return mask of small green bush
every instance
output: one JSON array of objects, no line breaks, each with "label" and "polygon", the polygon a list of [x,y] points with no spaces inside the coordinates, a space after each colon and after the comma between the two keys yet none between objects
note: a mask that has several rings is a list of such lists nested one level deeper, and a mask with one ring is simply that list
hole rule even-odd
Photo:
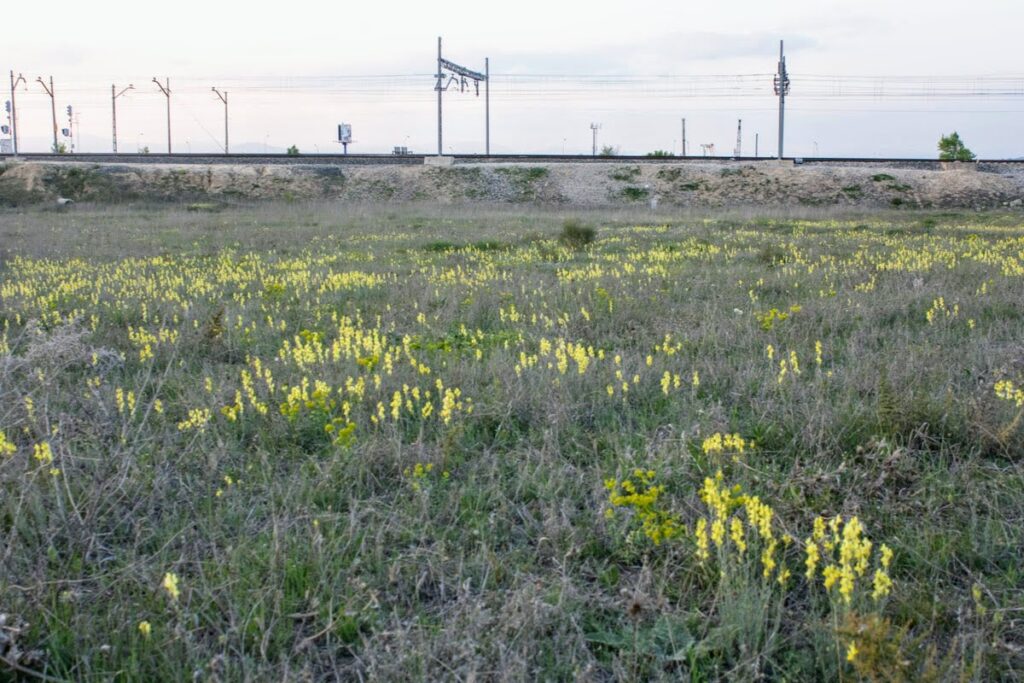
[{"label": "small green bush", "polygon": [[561,237],[562,242],[569,246],[576,248],[581,248],[593,242],[596,238],[597,232],[595,228],[583,224],[579,219],[573,218],[568,218],[563,223]]},{"label": "small green bush", "polygon": [[649,194],[649,190],[644,187],[629,186],[622,189],[622,193],[624,197],[632,201],[638,201],[646,198]]}]

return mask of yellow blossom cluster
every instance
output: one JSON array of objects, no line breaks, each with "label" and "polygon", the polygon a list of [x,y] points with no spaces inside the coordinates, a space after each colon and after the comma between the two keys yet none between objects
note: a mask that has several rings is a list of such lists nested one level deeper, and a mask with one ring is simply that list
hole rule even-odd
[{"label": "yellow blossom cluster", "polygon": [[640,531],[656,545],[682,534],[683,529],[676,516],[667,509],[661,499],[666,487],[654,483],[656,476],[656,471],[637,468],[632,472],[632,478],[626,478],[621,481],[613,478],[607,479],[604,484],[609,496],[610,507],[606,511],[606,517],[614,518],[614,508],[630,509],[640,522]]},{"label": "yellow blossom cluster", "polygon": [[994,388],[996,396],[1006,401],[1012,402],[1018,407],[1024,407],[1024,388],[1019,388],[1011,380],[1001,380],[996,383]]},{"label": "yellow blossom cluster", "polygon": [[707,515],[699,518],[695,523],[694,540],[697,559],[703,564],[711,560],[713,546],[720,570],[725,572],[727,567],[740,564],[751,546],[759,547],[760,572],[764,581],[773,578],[784,587],[792,574],[781,558],[780,545],[787,546],[792,542],[789,536],[776,534],[773,527],[774,510],[756,496],[745,495],[739,485],[729,486],[725,484],[723,472],[719,471],[715,476],[706,478],[700,492],[700,497],[707,510]]},{"label": "yellow blossom cluster", "polygon": [[12,455],[16,452],[17,448],[8,438],[4,432],[0,429],[0,455],[6,455],[4,456]]},{"label": "yellow blossom cluster", "polygon": [[[844,520],[840,514],[830,519],[819,517],[814,520],[813,533],[805,541],[805,575],[812,583],[820,574],[821,582],[825,590],[836,595],[846,605],[852,604],[859,592],[866,592],[870,584],[870,597],[877,602],[891,593],[893,583],[888,573],[893,554],[891,549],[883,544],[872,556],[873,544],[866,536],[862,525],[856,516]],[[875,571],[870,573],[873,557],[875,561]]]}]

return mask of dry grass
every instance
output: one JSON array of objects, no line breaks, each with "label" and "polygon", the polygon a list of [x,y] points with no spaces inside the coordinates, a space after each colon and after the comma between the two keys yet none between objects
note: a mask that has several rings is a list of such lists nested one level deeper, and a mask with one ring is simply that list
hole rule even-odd
[{"label": "dry grass", "polygon": [[[913,680],[1012,680],[1024,670],[1021,552],[1024,542],[1024,437],[1013,405],[994,396],[995,381],[1024,379],[1024,225],[1019,216],[968,214],[665,214],[410,206],[385,209],[324,204],[241,207],[210,214],[146,207],[0,214],[0,336],[0,429],[16,448],[0,465],[0,668],[64,679],[475,680],[816,679],[858,676]],[[796,580],[771,616],[722,599],[720,584],[695,561],[691,536],[657,545],[629,532],[629,515],[608,522],[604,481],[638,467],[657,470],[670,511],[690,530],[701,506],[695,491],[718,468],[772,505],[781,528],[802,539],[816,515],[858,515],[875,541],[893,548],[895,587],[882,615],[833,626],[813,587]],[[390,418],[392,392],[407,385],[430,390],[438,378],[473,402],[446,423],[437,416]],[[397,352],[391,375],[368,353],[301,360],[294,345],[343,339],[343,316]],[[291,420],[278,408],[303,377],[328,383],[336,404],[301,408]],[[247,399],[237,420],[226,417],[254,357],[273,372],[275,390],[255,381],[264,416]],[[708,457],[699,444],[714,432],[740,433],[758,446],[735,462]],[[856,667],[835,659],[836,629],[852,629],[878,647]],[[541,352],[541,340],[578,342],[596,351],[584,373]],[[353,439],[334,441],[323,426],[340,413],[346,379],[368,381],[364,396],[349,394]],[[559,241],[567,217],[598,228],[596,241],[570,248]],[[175,331],[144,355],[128,330]],[[160,583],[169,571],[180,578],[181,596],[174,601]],[[765,330],[758,313],[800,309]],[[202,429],[177,426],[204,407],[211,419]],[[51,443],[53,464],[33,458],[33,445]],[[778,377],[792,350],[802,371]],[[682,378],[666,395],[660,383],[665,371]],[[941,296],[945,306],[931,323],[926,316]],[[785,557],[801,573],[797,547]],[[374,424],[379,399],[388,416]]]}]

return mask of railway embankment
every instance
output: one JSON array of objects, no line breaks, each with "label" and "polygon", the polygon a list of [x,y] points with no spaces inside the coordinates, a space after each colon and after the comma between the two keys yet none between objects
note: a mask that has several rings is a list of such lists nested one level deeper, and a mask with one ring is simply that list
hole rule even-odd
[{"label": "railway embankment", "polygon": [[104,203],[185,201],[334,200],[349,202],[534,203],[592,207],[655,204],[662,207],[799,206],[837,206],[875,208],[1018,208],[1024,204],[1024,166],[999,164],[944,167],[940,164],[830,163],[791,164],[772,161],[696,162],[681,163],[622,159],[595,163],[516,161],[458,163],[445,167],[406,163],[343,164],[311,163],[106,163],[71,161],[9,161],[0,166],[0,205],[19,206],[55,202],[60,198],[81,202]]}]

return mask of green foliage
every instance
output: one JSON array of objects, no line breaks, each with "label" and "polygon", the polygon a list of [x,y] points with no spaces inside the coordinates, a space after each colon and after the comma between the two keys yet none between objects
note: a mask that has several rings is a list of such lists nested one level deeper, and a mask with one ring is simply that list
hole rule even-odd
[{"label": "green foliage", "polygon": [[574,248],[581,248],[593,242],[596,238],[597,232],[595,228],[584,224],[579,219],[573,218],[569,218],[564,220],[561,233],[561,239],[564,244]]},{"label": "green foliage", "polygon": [[58,154],[67,154],[68,150],[66,143],[62,142],[58,142],[51,146],[51,152]]},{"label": "green foliage", "polygon": [[651,157],[663,158],[664,157],[675,157],[674,153],[666,150],[653,150],[655,151],[648,152],[646,156]]},{"label": "green foliage", "polygon": [[630,166],[628,167],[622,167],[614,168],[609,175],[610,179],[621,181],[632,181],[638,178],[641,174],[641,170],[639,166]]},{"label": "green foliage", "polygon": [[954,131],[951,135],[942,135],[938,144],[939,155],[939,159],[945,161],[971,161],[976,158],[974,153],[965,146],[958,133]]},{"label": "green foliage", "polygon": [[610,145],[605,145],[600,149],[599,156],[605,157],[618,156],[619,152],[618,148],[614,146]]},{"label": "green foliage", "polygon": [[639,201],[648,197],[650,193],[649,189],[645,187],[629,186],[622,189],[622,195],[627,199],[631,201]]},{"label": "green foliage", "polygon": [[292,145],[287,149],[286,154],[290,156],[296,156],[300,155],[299,149],[296,145]]}]

